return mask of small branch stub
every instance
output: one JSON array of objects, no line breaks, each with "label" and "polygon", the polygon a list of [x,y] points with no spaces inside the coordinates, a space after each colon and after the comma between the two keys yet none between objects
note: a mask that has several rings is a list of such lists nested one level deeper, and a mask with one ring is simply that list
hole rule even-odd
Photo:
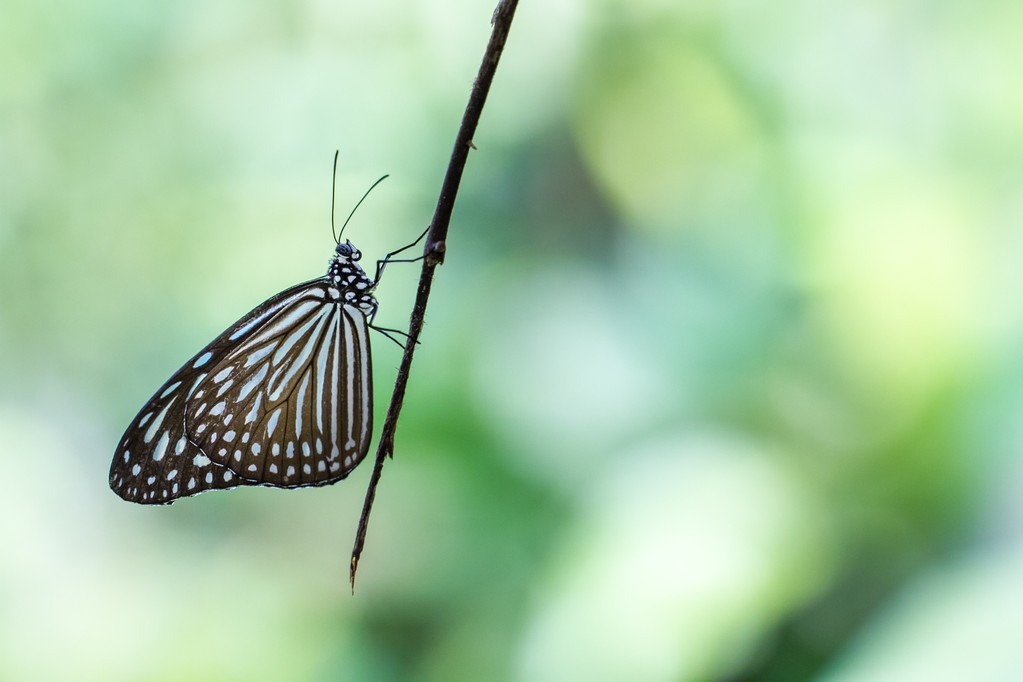
[{"label": "small branch stub", "polygon": [[441,242],[431,243],[427,252],[426,261],[434,266],[442,264],[446,250],[446,242],[442,241]]}]

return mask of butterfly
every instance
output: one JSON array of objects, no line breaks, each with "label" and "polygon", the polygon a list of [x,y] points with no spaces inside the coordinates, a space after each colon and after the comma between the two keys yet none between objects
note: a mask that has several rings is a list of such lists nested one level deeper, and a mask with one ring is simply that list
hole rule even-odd
[{"label": "butterfly", "polygon": [[142,504],[164,504],[208,490],[253,485],[289,488],[329,485],[346,477],[366,456],[371,441],[373,416],[372,369],[369,329],[378,330],[397,342],[389,333],[403,333],[371,324],[379,306],[373,294],[386,263],[421,261],[393,257],[420,242],[425,232],[416,241],[379,259],[375,276],[371,279],[360,265],[361,251],[337,234],[335,251],[325,275],[286,289],[254,308],[191,358],[161,386],[130,423],[116,449],[109,473],[109,487],[123,499]]}]

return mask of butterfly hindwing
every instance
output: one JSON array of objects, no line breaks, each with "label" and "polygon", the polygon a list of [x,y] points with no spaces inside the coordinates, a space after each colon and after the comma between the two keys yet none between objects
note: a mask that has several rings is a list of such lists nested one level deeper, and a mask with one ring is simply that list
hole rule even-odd
[{"label": "butterfly hindwing", "polygon": [[372,423],[371,360],[365,315],[358,307],[332,300],[329,284],[318,284],[301,291],[277,311],[245,329],[234,348],[221,355],[198,386],[184,414],[189,439],[201,447],[214,463],[227,468],[248,482],[279,487],[298,487],[328,484],[344,478],[368,452]]}]

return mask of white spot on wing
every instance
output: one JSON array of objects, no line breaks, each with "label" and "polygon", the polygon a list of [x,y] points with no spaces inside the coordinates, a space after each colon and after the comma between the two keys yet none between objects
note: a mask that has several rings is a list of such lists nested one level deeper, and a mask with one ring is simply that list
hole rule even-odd
[{"label": "white spot on wing", "polygon": [[[186,397],[186,399],[190,398],[195,391],[199,384],[204,380],[208,373],[201,373],[196,379],[193,383]],[[202,392],[201,391],[196,397],[200,396]]]},{"label": "white spot on wing", "polygon": [[152,441],[156,434],[169,409],[174,403],[176,401],[176,397],[170,400],[150,426],[144,435],[144,442],[148,443]]},{"label": "white spot on wing", "polygon": [[261,367],[243,386],[237,397],[238,402],[244,400],[263,380],[267,375],[269,368],[269,364],[263,364]]},{"label": "white spot on wing", "polygon": [[[322,433],[324,431],[323,416],[324,411],[328,406],[325,392],[329,389],[336,392],[336,388],[328,386],[334,383],[328,375],[329,365],[328,355],[333,346],[333,340],[337,335],[341,321],[341,315],[336,309],[330,318],[330,323],[326,333],[329,343],[321,340],[319,351],[313,367],[317,378],[316,387],[315,409],[317,430]],[[336,394],[332,392],[330,399],[330,405],[336,404]]]},{"label": "white spot on wing", "polygon": [[304,377],[302,382],[298,390],[295,419],[295,432],[296,438],[302,438],[302,418],[304,407],[306,393],[311,375],[307,373]]},{"label": "white spot on wing", "polygon": [[166,453],[170,440],[169,432],[165,430],[161,435],[154,450],[153,458],[155,462],[162,460]]},{"label": "white spot on wing", "polygon": [[[346,415],[347,434],[350,440],[355,427],[355,405],[356,401],[355,388],[355,379],[358,368],[353,328],[353,318],[347,313],[344,317],[345,359],[345,386],[344,399]],[[335,441],[340,440],[341,434],[336,432],[333,436]],[[351,311],[347,307],[346,311]]]},{"label": "white spot on wing", "polygon": [[[357,420],[361,428],[358,437],[359,442],[367,443],[371,437],[370,428],[372,417],[371,410],[372,394],[372,378],[369,359],[370,348],[368,336],[368,330],[364,315],[356,310],[351,312],[353,325],[357,334],[359,348],[361,352],[360,361],[357,366],[361,374],[361,385],[362,393],[360,397],[361,414]],[[353,399],[349,398],[349,402]]]},{"label": "white spot on wing", "polygon": [[268,420],[267,425],[267,433],[268,437],[272,435],[275,429],[282,411],[282,408],[279,407],[273,412]]},{"label": "white spot on wing", "polygon": [[250,353],[246,359],[243,367],[249,367],[267,356],[274,348],[273,344],[267,344],[266,346]]},{"label": "white spot on wing", "polygon": [[212,358],[212,354],[209,350],[197,358],[192,367],[197,368],[201,367],[207,363]]},{"label": "white spot on wing", "polygon": [[255,421],[260,413],[261,404],[263,393],[258,393],[252,407],[245,417],[245,423],[247,424]]}]

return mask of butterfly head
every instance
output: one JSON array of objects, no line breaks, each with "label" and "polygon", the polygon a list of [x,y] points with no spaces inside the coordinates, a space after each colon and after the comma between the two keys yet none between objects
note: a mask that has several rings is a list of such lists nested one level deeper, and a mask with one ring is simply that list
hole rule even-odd
[{"label": "butterfly head", "polygon": [[350,261],[354,262],[360,260],[361,256],[361,252],[346,239],[345,243],[338,243],[336,247],[336,254],[338,259]]}]

